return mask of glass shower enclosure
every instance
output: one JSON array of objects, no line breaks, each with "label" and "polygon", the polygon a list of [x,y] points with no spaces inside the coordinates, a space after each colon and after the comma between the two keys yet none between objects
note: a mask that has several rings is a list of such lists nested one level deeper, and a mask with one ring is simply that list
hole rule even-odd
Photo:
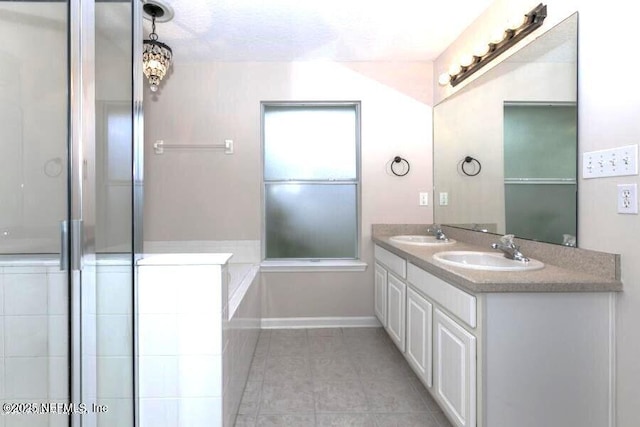
[{"label": "glass shower enclosure", "polygon": [[133,67],[139,35],[140,1],[0,1],[0,139],[0,400],[2,404],[1,426],[133,426],[135,417],[134,386],[133,175],[136,100]]}]

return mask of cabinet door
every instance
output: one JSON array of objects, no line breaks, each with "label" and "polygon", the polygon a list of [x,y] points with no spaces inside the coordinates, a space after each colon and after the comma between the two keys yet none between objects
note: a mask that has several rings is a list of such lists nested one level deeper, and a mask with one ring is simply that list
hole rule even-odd
[{"label": "cabinet door", "polygon": [[442,406],[456,426],[463,427],[475,427],[476,423],[476,338],[436,307],[434,319],[434,380],[435,394]]},{"label": "cabinet door", "polygon": [[406,314],[407,318],[406,333],[406,355],[410,364],[428,387],[432,387],[432,315],[433,307],[431,303],[410,288],[407,288],[407,293]]},{"label": "cabinet door", "polygon": [[376,316],[385,328],[387,325],[387,270],[377,263],[375,264],[374,295],[374,308]]},{"label": "cabinet door", "polygon": [[387,330],[392,339],[403,353],[405,349],[405,309],[406,285],[392,274],[388,274],[387,287],[388,285],[387,300]]}]

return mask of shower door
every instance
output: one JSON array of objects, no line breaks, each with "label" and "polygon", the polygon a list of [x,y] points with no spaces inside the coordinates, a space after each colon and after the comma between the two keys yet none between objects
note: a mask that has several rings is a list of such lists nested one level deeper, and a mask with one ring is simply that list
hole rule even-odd
[{"label": "shower door", "polygon": [[133,300],[131,182],[132,120],[132,5],[131,1],[0,1],[0,130],[0,399],[2,406],[0,426],[132,426],[134,418],[133,365]]}]

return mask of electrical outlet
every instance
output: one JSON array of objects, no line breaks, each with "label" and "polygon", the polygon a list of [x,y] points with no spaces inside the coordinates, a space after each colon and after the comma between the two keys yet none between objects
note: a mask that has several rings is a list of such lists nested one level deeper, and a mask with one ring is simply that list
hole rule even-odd
[{"label": "electrical outlet", "polygon": [[422,206],[428,206],[428,199],[429,193],[427,192],[420,192],[419,195],[419,205]]},{"label": "electrical outlet", "polygon": [[448,204],[448,193],[446,192],[440,192],[439,195],[439,202],[440,206],[447,206]]},{"label": "electrical outlet", "polygon": [[618,213],[625,214],[638,214],[637,184],[619,184],[617,187],[618,191],[617,204],[618,210],[617,208]]}]

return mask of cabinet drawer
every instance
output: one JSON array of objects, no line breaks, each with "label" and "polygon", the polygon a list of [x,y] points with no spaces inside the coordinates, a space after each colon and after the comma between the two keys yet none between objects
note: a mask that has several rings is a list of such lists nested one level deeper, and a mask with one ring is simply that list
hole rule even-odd
[{"label": "cabinet drawer", "polygon": [[475,328],[477,323],[476,308],[476,299],[474,295],[469,294],[423,270],[410,263],[407,268],[408,282],[421,292],[432,299],[471,327]]},{"label": "cabinet drawer", "polygon": [[385,266],[391,271],[401,278],[406,279],[407,275],[407,265],[406,260],[400,257],[381,247],[376,245],[374,248],[374,253],[375,259]]}]

